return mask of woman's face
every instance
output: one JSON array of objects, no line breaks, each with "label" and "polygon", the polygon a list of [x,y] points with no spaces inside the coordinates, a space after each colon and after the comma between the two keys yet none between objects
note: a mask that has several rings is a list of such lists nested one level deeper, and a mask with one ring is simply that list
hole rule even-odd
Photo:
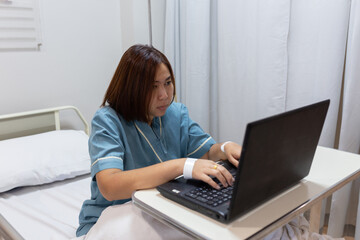
[{"label": "woman's face", "polygon": [[154,81],[153,87],[153,91],[150,103],[149,110],[149,119],[152,121],[153,118],[163,116],[168,108],[172,101],[173,97],[174,88],[169,70],[165,64],[161,63],[157,68]]}]

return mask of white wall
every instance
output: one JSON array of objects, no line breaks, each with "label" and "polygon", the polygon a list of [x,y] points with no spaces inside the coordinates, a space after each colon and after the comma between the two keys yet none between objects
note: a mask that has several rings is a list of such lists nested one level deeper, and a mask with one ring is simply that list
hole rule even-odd
[{"label": "white wall", "polygon": [[[39,0],[41,19],[42,45],[39,51],[24,51],[0,52],[0,114],[4,114],[65,105],[73,105],[79,108],[89,123],[101,103],[105,92],[123,52],[131,45],[138,43],[148,43],[148,27],[147,0],[109,0],[105,1],[87,0]],[[162,29],[165,0],[153,2],[153,25],[153,32],[161,32],[153,37],[154,46],[160,45],[159,49],[162,49],[163,42]]]}]

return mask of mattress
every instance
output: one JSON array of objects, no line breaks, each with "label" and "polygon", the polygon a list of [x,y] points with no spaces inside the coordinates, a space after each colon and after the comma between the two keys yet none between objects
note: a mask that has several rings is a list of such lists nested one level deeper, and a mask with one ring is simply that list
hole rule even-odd
[{"label": "mattress", "polygon": [[0,194],[0,212],[4,217],[18,232],[25,240],[52,239],[70,239],[75,237],[75,233],[78,226],[78,217],[83,201],[90,197],[90,184],[91,178],[89,173],[78,177],[48,184],[17,188]]}]

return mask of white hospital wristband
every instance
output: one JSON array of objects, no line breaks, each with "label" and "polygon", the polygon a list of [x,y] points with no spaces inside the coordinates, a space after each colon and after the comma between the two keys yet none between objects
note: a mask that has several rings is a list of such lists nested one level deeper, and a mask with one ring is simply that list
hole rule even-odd
[{"label": "white hospital wristband", "polygon": [[225,148],[224,150],[225,145],[231,142],[232,141],[228,141],[224,143],[223,143],[220,148],[223,153],[225,153]]},{"label": "white hospital wristband", "polygon": [[192,173],[194,165],[194,163],[198,160],[194,158],[187,158],[185,162],[183,171],[183,175],[185,179],[192,179]]}]

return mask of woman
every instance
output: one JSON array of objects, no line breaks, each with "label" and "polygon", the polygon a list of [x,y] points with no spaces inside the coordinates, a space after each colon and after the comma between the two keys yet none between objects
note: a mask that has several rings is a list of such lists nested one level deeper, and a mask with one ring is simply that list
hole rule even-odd
[{"label": "woman", "polygon": [[234,180],[232,176],[223,166],[215,164],[214,160],[227,159],[237,167],[241,149],[238,144],[231,142],[217,143],[194,122],[189,117],[187,109],[183,104],[174,102],[175,90],[175,80],[171,66],[165,55],[152,47],[141,45],[136,45],[129,48],[123,55],[105,95],[102,106],[96,113],[92,121],[92,130],[89,142],[89,150],[92,162],[91,169],[92,178],[91,187],[91,199],[84,201],[80,215],[80,226],[77,231],[77,236],[85,235],[97,221],[105,208],[129,201],[133,192],[140,189],[153,188],[183,174],[187,178],[202,180],[215,188],[220,187],[210,176],[216,177],[225,187],[233,184]]}]

